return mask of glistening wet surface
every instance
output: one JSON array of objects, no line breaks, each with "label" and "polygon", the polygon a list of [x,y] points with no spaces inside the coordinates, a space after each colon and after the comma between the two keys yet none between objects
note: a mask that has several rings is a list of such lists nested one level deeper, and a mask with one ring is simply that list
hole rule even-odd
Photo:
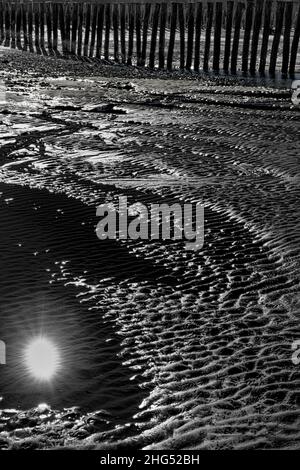
[{"label": "glistening wet surface", "polygon": [[[68,76],[65,69],[62,76],[56,69],[46,78],[7,71],[2,73],[7,91],[1,114],[1,275],[1,337],[7,344],[7,366],[1,369],[1,389],[0,446],[5,448],[71,446],[197,449],[299,447],[299,367],[292,362],[292,344],[299,336],[299,110],[291,105],[289,88],[245,85],[235,86],[215,81],[200,81]],[[99,242],[95,233],[97,205],[106,202],[115,203],[126,194],[129,204],[201,202],[205,207],[205,243],[198,252],[186,251],[184,242],[132,240]],[[56,342],[61,354],[61,368],[48,386],[32,380],[24,366],[22,353],[27,342],[41,332]],[[35,408],[45,401],[49,407]]]}]

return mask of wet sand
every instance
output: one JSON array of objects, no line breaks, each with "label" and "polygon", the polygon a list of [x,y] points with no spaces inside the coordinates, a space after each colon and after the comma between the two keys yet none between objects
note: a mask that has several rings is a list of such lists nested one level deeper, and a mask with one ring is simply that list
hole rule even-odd
[{"label": "wet sand", "polygon": [[[56,447],[200,449],[299,447],[299,367],[292,363],[291,345],[299,336],[299,110],[291,106],[289,82],[204,76],[199,80],[194,74],[170,73],[39,57],[0,49],[0,78],[5,81],[7,102],[0,105],[1,152],[0,156],[1,258],[1,318],[0,338],[8,343],[8,363],[1,377],[0,448],[33,448]],[[205,244],[201,252],[186,252],[183,242],[150,241],[100,242],[95,235],[96,207],[102,202],[116,202],[122,194],[131,202],[202,202],[205,206]],[[41,328],[61,346],[64,360],[61,372],[48,388],[30,380],[20,360],[23,344]],[[44,401],[49,408],[37,408]]]}]

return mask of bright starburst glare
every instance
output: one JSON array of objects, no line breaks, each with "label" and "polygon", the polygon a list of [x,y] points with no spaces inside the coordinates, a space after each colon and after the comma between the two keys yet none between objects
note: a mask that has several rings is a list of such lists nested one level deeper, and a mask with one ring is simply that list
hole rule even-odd
[{"label": "bright starburst glare", "polygon": [[58,349],[54,343],[48,339],[43,336],[36,338],[29,343],[25,351],[25,362],[28,369],[31,374],[37,379],[43,381],[49,381],[53,376],[57,370],[60,363],[60,359]]}]

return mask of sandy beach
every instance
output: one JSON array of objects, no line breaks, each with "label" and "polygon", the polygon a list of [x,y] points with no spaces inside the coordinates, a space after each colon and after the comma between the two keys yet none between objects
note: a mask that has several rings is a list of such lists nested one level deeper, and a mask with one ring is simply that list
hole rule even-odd
[{"label": "sandy beach", "polygon": [[[291,104],[291,80],[202,75],[186,72],[167,72],[84,61],[44,57],[0,47],[0,80],[6,95],[0,105],[0,181],[1,247],[0,338],[7,343],[7,365],[1,368],[0,411],[0,449],[81,448],[116,449],[232,449],[299,448],[299,366],[292,362],[292,344],[299,339],[299,109]],[[200,202],[205,208],[205,244],[199,252],[186,252],[183,241],[146,240],[98,240],[95,233],[97,205],[116,202],[124,194],[132,204]],[[51,385],[36,383],[28,376],[22,362],[22,349],[28,338],[42,330],[60,346],[63,366]]]}]

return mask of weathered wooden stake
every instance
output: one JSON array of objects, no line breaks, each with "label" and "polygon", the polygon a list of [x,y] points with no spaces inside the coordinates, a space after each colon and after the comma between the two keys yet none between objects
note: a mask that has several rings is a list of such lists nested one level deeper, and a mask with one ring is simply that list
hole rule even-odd
[{"label": "weathered wooden stake", "polygon": [[257,2],[256,5],[255,10],[254,21],[252,39],[251,53],[250,66],[250,72],[251,74],[255,74],[256,69],[258,46],[260,32],[262,21],[263,6],[263,2]]},{"label": "weathered wooden stake", "polygon": [[231,69],[232,73],[236,73],[237,69],[237,63],[239,44],[240,36],[241,22],[244,9],[244,4],[240,2],[237,5],[237,7],[235,15],[235,27],[233,41],[232,49],[231,62]]},{"label": "weathered wooden stake", "polygon": [[5,3],[5,44],[4,44],[6,47],[10,45],[10,41],[11,35],[10,30],[11,32],[10,13],[10,5],[7,3]]},{"label": "weathered wooden stake", "polygon": [[269,72],[272,76],[273,75],[275,74],[276,66],[278,51],[281,35],[283,24],[284,13],[285,7],[285,3],[280,1],[277,5],[276,16],[276,22],[275,33],[272,46],[270,62]]},{"label": "weathered wooden stake", "polygon": [[45,50],[45,42],[44,33],[45,19],[44,21],[45,15],[45,7],[44,9],[45,4],[44,3],[40,3],[40,45],[43,52],[43,53],[47,52]]},{"label": "weathered wooden stake", "polygon": [[58,54],[58,4],[54,2],[52,10],[53,16],[53,49],[56,54]]},{"label": "weathered wooden stake", "polygon": [[28,6],[28,35],[29,49],[32,53],[33,49],[33,5],[31,2]]},{"label": "weathered wooden stake", "polygon": [[227,4],[226,23],[225,42],[223,67],[225,72],[228,72],[229,68],[230,55],[231,47],[232,25],[233,23],[233,14],[234,2],[230,0]]},{"label": "weathered wooden stake", "polygon": [[263,34],[260,59],[259,72],[262,74],[266,73],[265,72],[267,55],[268,51],[268,47],[270,31],[271,12],[272,10],[272,1],[268,0],[265,4],[264,21]]},{"label": "weathered wooden stake", "polygon": [[101,59],[102,41],[103,32],[104,14],[104,5],[98,5],[97,24],[97,34],[96,53],[96,57],[97,59]]},{"label": "weathered wooden stake", "polygon": [[52,32],[52,5],[51,3],[47,3],[46,6],[46,15],[47,35],[47,46],[50,54],[53,54]]},{"label": "weathered wooden stake", "polygon": [[200,61],[200,42],[201,36],[202,16],[202,5],[200,2],[197,6],[196,20],[195,41],[195,49],[194,66],[194,70],[198,72],[199,71]]},{"label": "weathered wooden stake", "polygon": [[111,19],[111,9],[110,4],[106,4],[105,7],[105,33],[104,52],[104,56],[105,60],[109,61],[109,41],[110,37]]},{"label": "weathered wooden stake", "polygon": [[88,53],[89,39],[90,32],[91,12],[91,4],[87,2],[86,6],[85,25],[84,47],[83,51],[83,55],[84,57],[88,57]]},{"label": "weathered wooden stake", "polygon": [[156,43],[157,37],[158,25],[160,9],[160,4],[155,4],[155,7],[152,22],[152,29],[151,40],[150,49],[149,62],[149,66],[150,68],[154,68],[155,64],[155,57]]},{"label": "weathered wooden stake", "polygon": [[5,2],[1,1],[0,6],[0,43],[1,45],[3,41],[5,36],[4,31],[4,7],[5,9],[4,3]]},{"label": "weathered wooden stake", "polygon": [[142,66],[145,66],[146,61],[147,41],[148,33],[149,21],[151,10],[151,4],[147,3],[146,3],[144,7],[143,32],[142,35],[143,36],[142,43],[141,63]]},{"label": "weathered wooden stake", "polygon": [[286,5],[285,16],[285,23],[284,36],[283,49],[282,70],[282,74],[287,75],[288,71],[289,60],[290,48],[290,38],[292,22],[293,8],[293,3],[289,3]]},{"label": "weathered wooden stake", "polygon": [[97,8],[98,8],[97,4],[93,4],[92,7],[92,16],[91,35],[90,45],[89,56],[92,58],[94,55],[95,44],[96,38],[97,18]]},{"label": "weathered wooden stake", "polygon": [[114,59],[117,63],[119,60],[119,6],[120,5],[116,4],[114,5],[113,6],[113,20],[114,40]]},{"label": "weathered wooden stake", "polygon": [[137,61],[137,65],[140,66],[141,64],[141,6],[140,4],[136,4],[136,10],[135,14],[136,22],[136,45]]},{"label": "weathered wooden stake", "polygon": [[21,4],[17,4],[16,9],[16,38],[17,46],[20,50],[21,48],[21,15],[22,11],[21,8]]},{"label": "weathered wooden stake", "polygon": [[160,22],[159,43],[159,68],[163,69],[165,64],[165,39],[166,25],[167,9],[167,5],[168,4],[164,3],[161,5]]},{"label": "weathered wooden stake", "polygon": [[195,19],[194,14],[195,16],[195,5],[193,4],[189,4],[188,7],[188,11],[187,16],[188,14],[187,23],[188,33],[187,44],[187,48],[186,69],[189,71],[192,65],[193,49],[194,35]]},{"label": "weathered wooden stake", "polygon": [[217,2],[216,4],[215,21],[214,42],[213,68],[214,71],[218,72],[219,70],[220,57],[221,45],[221,37],[222,21],[223,5],[221,2]]},{"label": "weathered wooden stake", "polygon": [[214,4],[210,2],[207,7],[207,22],[206,27],[205,48],[203,65],[203,69],[206,71],[208,70],[209,66],[210,44],[211,42],[211,34],[213,18]]},{"label": "weathered wooden stake", "polygon": [[83,33],[83,24],[84,10],[84,6],[83,4],[79,4],[78,7],[78,29],[77,48],[77,54],[79,57],[82,55],[82,51]]},{"label": "weathered wooden stake", "polygon": [[39,18],[40,20],[39,13],[39,4],[34,4],[34,8],[35,10],[34,14],[35,22],[35,45],[37,53],[41,53],[40,49],[39,34]]},{"label": "weathered wooden stake", "polygon": [[185,65],[185,13],[184,9],[183,4],[180,3],[178,6],[179,29],[180,37],[180,69],[184,69]]},{"label": "weathered wooden stake", "polygon": [[247,2],[246,13],[245,25],[244,36],[243,46],[242,59],[242,71],[246,73],[248,70],[249,53],[250,43],[251,32],[253,20],[253,0],[248,0]]},{"label": "weathered wooden stake", "polygon": [[291,76],[294,76],[295,70],[295,66],[297,57],[297,53],[299,44],[300,34],[300,5],[298,9],[297,19],[295,23],[295,30],[291,48],[291,55],[290,59],[289,72]]},{"label": "weathered wooden stake", "polygon": [[173,2],[172,7],[171,16],[170,35],[168,52],[167,61],[167,69],[170,70],[172,69],[172,65],[174,49],[175,41],[176,28],[177,18],[177,4]]},{"label": "weathered wooden stake", "polygon": [[11,47],[14,48],[16,47],[16,39],[15,26],[16,20],[15,22],[16,11],[16,7],[15,3],[12,3],[11,6]]},{"label": "weathered wooden stake", "polygon": [[128,7],[129,21],[129,31],[128,46],[127,65],[132,65],[133,46],[134,34],[134,6],[131,4],[130,3]]},{"label": "weathered wooden stake", "polygon": [[76,41],[77,37],[78,19],[78,4],[73,3],[72,16],[72,28],[71,47],[71,53],[72,55],[76,55]]},{"label": "weathered wooden stake", "polygon": [[23,44],[23,48],[26,52],[28,45],[28,38],[27,19],[27,4],[26,7],[24,3],[21,4],[22,14],[22,21],[23,37],[24,39]]}]

